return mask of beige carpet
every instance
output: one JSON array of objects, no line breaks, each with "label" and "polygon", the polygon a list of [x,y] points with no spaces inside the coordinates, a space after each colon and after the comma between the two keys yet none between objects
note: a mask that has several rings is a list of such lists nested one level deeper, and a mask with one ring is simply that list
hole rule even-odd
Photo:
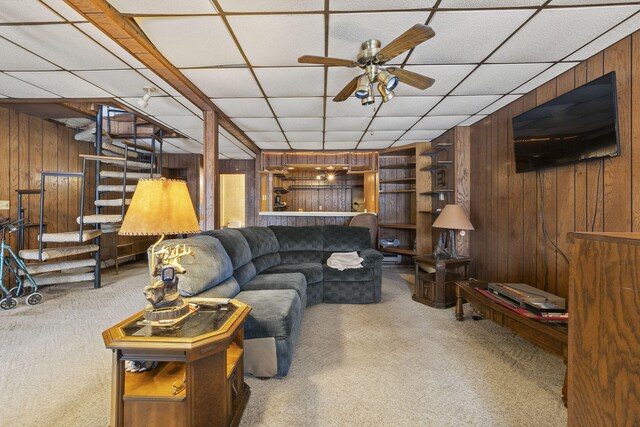
[{"label": "beige carpet", "polygon": [[[242,426],[566,426],[566,411],[560,398],[564,369],[562,361],[488,321],[455,322],[453,310],[435,310],[412,301],[410,287],[413,280],[410,269],[384,268],[383,302],[376,305],[319,305],[307,309],[293,364],[288,377],[265,381],[247,378],[253,392],[242,421]],[[3,370],[0,380],[4,406],[0,426],[104,426],[108,424],[110,375],[110,352],[104,348],[100,332],[139,309],[145,304],[141,291],[145,281],[145,267],[139,264],[124,268],[119,275],[103,275],[103,289],[94,290],[88,285],[60,285],[44,289],[45,304],[30,308],[21,301],[17,309],[1,313],[0,341]]]}]

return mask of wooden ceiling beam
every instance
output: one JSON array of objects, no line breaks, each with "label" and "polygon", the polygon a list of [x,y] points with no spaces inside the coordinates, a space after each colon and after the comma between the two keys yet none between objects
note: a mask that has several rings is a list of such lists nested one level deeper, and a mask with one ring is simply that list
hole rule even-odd
[{"label": "wooden ceiling beam", "polygon": [[219,119],[219,124],[256,155],[260,154],[260,148],[234,123],[199,89],[172,64],[168,61],[144,34],[131,18],[126,17],[121,14],[105,0],[63,0],[70,6],[136,58],[148,68],[154,72],[186,98],[204,112],[209,111],[215,111]]}]

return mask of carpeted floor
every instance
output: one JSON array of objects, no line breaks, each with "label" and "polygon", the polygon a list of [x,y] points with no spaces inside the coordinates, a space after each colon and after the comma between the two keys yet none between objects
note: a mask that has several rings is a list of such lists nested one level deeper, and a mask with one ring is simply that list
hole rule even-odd
[{"label": "carpeted floor", "polygon": [[[384,268],[383,302],[375,305],[318,305],[306,309],[301,335],[289,376],[283,379],[260,380],[247,378],[252,394],[240,425],[249,426],[566,426],[566,411],[560,397],[564,371],[562,361],[488,321],[455,321],[453,309],[438,310],[413,302],[411,298],[412,270],[407,268]],[[0,379],[4,407],[0,419],[0,426],[108,426],[110,379],[110,352],[104,348],[100,332],[142,308],[145,302],[141,290],[146,280],[146,268],[142,263],[124,268],[119,275],[103,275],[103,288],[94,291],[89,285],[62,285],[43,289],[45,301],[41,306],[29,307],[21,301],[16,309],[0,313],[0,337],[3,372]]]}]

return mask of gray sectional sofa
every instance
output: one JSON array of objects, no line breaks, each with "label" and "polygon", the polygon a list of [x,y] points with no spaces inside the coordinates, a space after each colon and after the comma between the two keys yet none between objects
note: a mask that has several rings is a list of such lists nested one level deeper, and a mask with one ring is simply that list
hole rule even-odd
[{"label": "gray sectional sofa", "polygon": [[[245,368],[257,376],[287,376],[298,337],[305,307],[321,303],[378,303],[381,298],[381,275],[382,255],[372,247],[368,228],[329,225],[301,227],[285,226],[255,227],[206,231],[198,236],[167,242],[191,245],[195,254],[192,264],[183,263],[188,272],[180,276],[178,287],[183,296],[235,298],[251,306],[252,310],[244,326],[245,352]],[[357,251],[363,261],[363,268],[338,271],[327,266],[326,261],[332,253]],[[265,368],[264,361],[273,358],[273,369]],[[261,345],[252,346],[253,340]]]}]

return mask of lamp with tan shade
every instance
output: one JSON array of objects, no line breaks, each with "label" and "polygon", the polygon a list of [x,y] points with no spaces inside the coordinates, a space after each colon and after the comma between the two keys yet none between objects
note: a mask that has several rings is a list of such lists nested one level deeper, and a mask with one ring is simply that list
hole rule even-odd
[{"label": "lamp with tan shade", "polygon": [[[185,271],[179,264],[179,256],[192,255],[192,251],[185,246],[179,246],[172,248],[163,248],[156,253],[156,248],[167,235],[200,233],[199,225],[185,181],[161,179],[140,179],[118,235],[135,236],[161,236],[151,249],[150,265],[151,273],[151,284],[144,289],[145,296],[150,303],[145,309],[145,319],[153,324],[164,325],[172,325],[188,314],[189,308],[180,297],[177,288],[178,279],[176,273]],[[155,281],[157,275],[161,276],[161,280]]]},{"label": "lamp with tan shade", "polygon": [[459,230],[463,236],[464,230],[475,230],[470,222],[462,206],[454,204],[449,204],[445,206],[432,225],[433,228],[447,229],[449,232],[449,239],[447,239],[446,231],[442,231],[436,248],[434,254],[436,258],[459,258],[456,243],[456,235]]}]

